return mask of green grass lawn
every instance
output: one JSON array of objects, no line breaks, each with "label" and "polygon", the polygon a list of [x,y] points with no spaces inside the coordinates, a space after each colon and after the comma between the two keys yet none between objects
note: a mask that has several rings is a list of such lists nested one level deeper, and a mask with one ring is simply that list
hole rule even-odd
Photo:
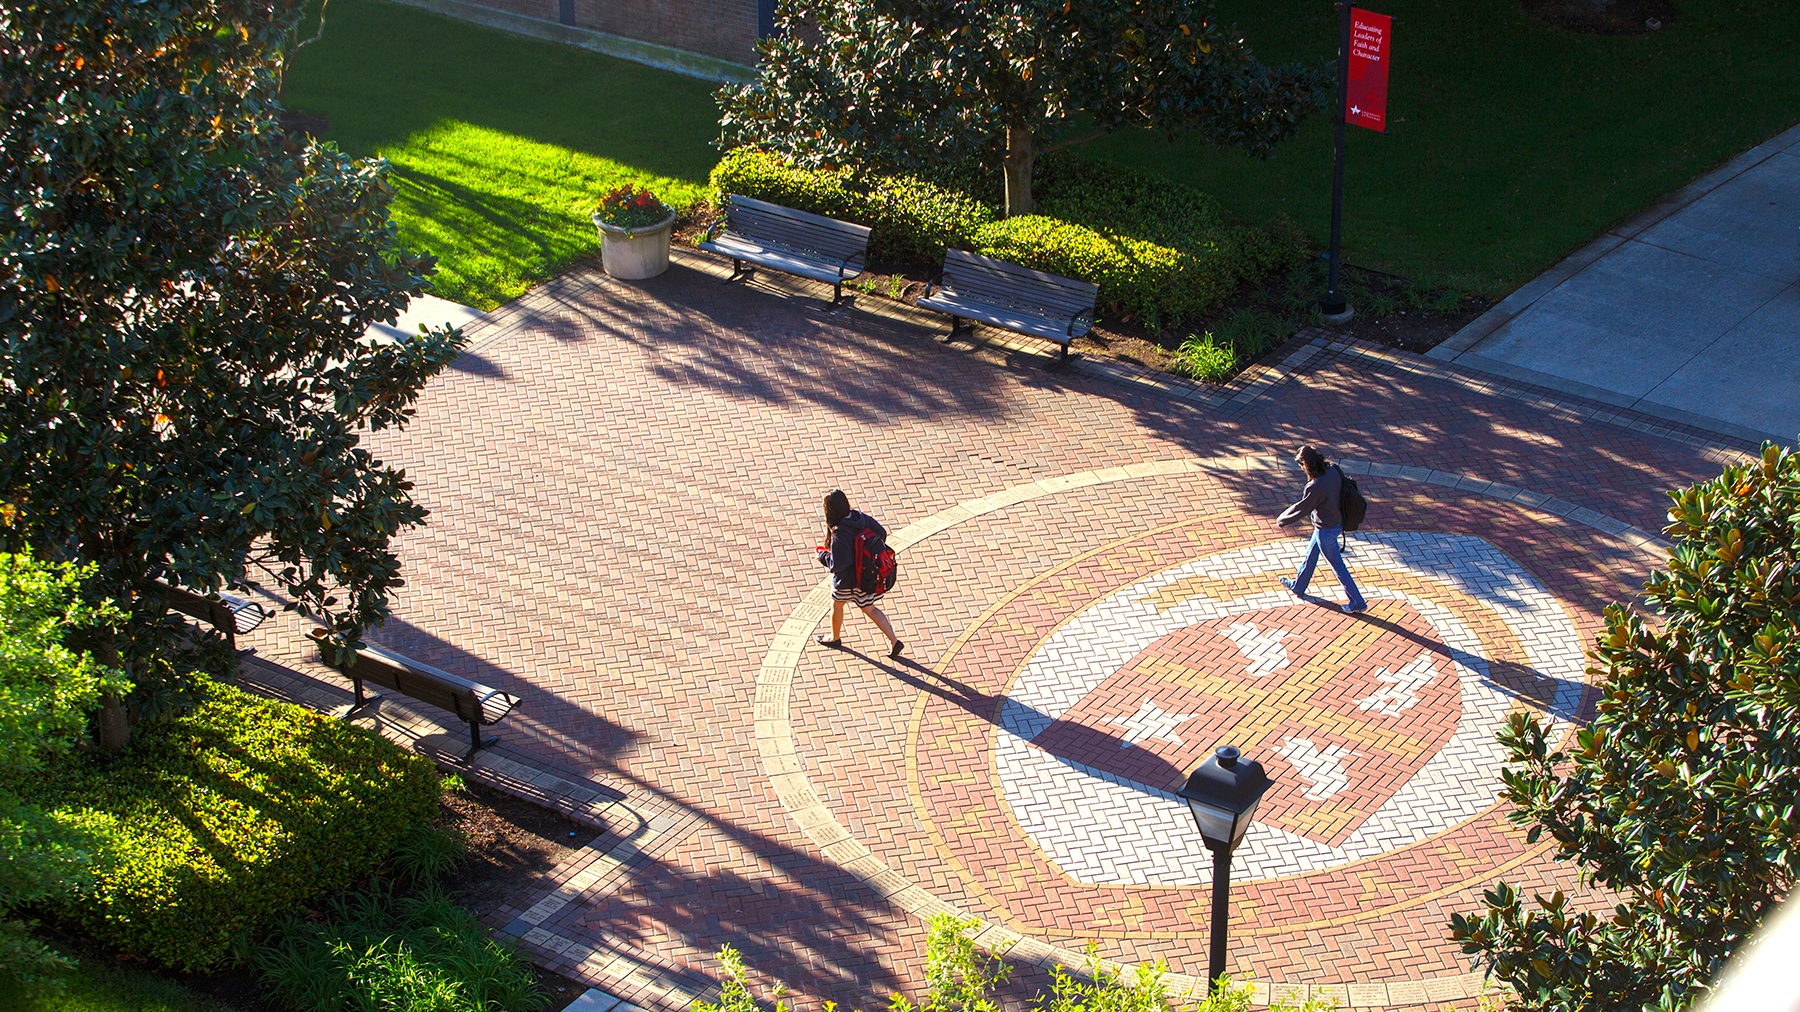
[{"label": "green grass lawn", "polygon": [[403,243],[441,257],[435,294],[486,309],[518,296],[532,284],[599,248],[589,216],[603,191],[628,182],[646,184],[677,208],[699,199],[718,152],[710,143],[718,134],[712,84],[573,48],[529,40],[383,0],[332,0],[324,38],[297,53],[285,84],[288,107],[328,119],[326,137],[352,154],[385,156],[399,169],[394,214]]},{"label": "green grass lawn", "polygon": [[3,1007],[21,1012],[232,1012],[227,1007],[178,983],[142,970],[106,964],[95,959],[83,959],[60,993],[27,999],[14,995],[0,993]]},{"label": "green grass lawn", "polygon": [[[1394,19],[1388,135],[1349,127],[1344,238],[1347,261],[1501,296],[1649,203],[1800,120],[1800,5],[1788,0],[1678,0],[1679,18],[1658,32],[1628,38],[1582,35],[1550,28],[1524,14],[1517,0],[1459,3],[1436,0],[1363,0]],[[1112,136],[1084,148],[1086,153],[1152,169],[1215,194],[1230,214],[1253,221],[1284,211],[1320,237],[1329,225],[1332,116],[1319,116],[1269,162],[1144,132]],[[1236,23],[1262,59],[1330,58],[1337,47],[1335,16],[1323,0],[1219,0],[1222,17]]]},{"label": "green grass lawn", "polygon": [[[1684,0],[1675,23],[1646,36],[1602,37],[1551,30],[1522,13],[1517,0],[1454,4],[1433,0],[1368,0],[1395,18],[1389,135],[1350,129],[1345,232],[1347,260],[1423,282],[1500,296],[1656,199],[1800,119],[1800,5],[1789,0]],[[678,207],[698,197],[717,155],[713,85],[566,47],[527,40],[381,0],[333,0],[325,38],[298,53],[286,84],[289,106],[328,118],[327,136],[355,154],[382,153],[400,169],[395,215],[404,242],[442,257],[437,294],[488,309],[598,248],[587,216],[602,190],[627,182],[646,182]],[[1255,222],[1282,211],[1323,239],[1329,214],[1330,117],[1321,115],[1267,162],[1146,131],[1114,136],[1084,147],[1087,154],[1149,168],[1217,195],[1230,217]],[[1237,23],[1264,59],[1327,58],[1337,44],[1334,18],[1323,0],[1220,0],[1221,14]]]}]

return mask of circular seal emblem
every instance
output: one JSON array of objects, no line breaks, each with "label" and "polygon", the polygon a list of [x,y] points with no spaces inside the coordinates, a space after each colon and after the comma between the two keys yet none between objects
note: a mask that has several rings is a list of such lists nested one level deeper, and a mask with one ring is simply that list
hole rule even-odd
[{"label": "circular seal emblem", "polygon": [[[1344,616],[1334,603],[1296,599],[1275,582],[1296,560],[1293,541],[1251,545],[1196,559],[1132,582],[1076,611],[1028,651],[989,726],[996,784],[1010,819],[1065,876],[1082,885],[1182,886],[1208,882],[1212,861],[1175,792],[1187,772],[1218,744],[1234,744],[1266,766],[1275,782],[1234,860],[1234,879],[1252,881],[1320,871],[1401,848],[1470,820],[1497,801],[1498,775],[1471,776],[1469,770],[1499,770],[1505,756],[1495,737],[1511,711],[1525,705],[1564,720],[1580,705],[1584,665],[1581,637],[1563,608],[1529,572],[1480,537],[1407,532],[1357,537],[1351,543],[1351,565],[1372,609],[1363,617]],[[1314,589],[1336,590],[1323,566]]]}]

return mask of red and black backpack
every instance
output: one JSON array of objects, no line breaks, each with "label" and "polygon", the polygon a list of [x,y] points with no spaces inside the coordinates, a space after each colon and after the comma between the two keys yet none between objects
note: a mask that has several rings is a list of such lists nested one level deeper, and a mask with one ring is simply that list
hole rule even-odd
[{"label": "red and black backpack", "polygon": [[856,535],[854,541],[854,577],[857,588],[864,593],[885,593],[894,586],[897,578],[897,563],[894,551],[886,546],[884,534],[876,527],[863,527]]}]

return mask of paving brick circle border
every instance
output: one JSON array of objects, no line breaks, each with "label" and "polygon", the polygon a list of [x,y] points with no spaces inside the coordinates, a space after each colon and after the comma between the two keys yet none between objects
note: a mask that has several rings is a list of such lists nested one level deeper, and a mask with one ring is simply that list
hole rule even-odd
[{"label": "paving brick circle border", "polygon": [[[1044,942],[950,905],[890,867],[859,842],[831,812],[810,783],[794,741],[789,712],[790,692],[803,651],[832,602],[829,576],[814,586],[784,621],[765,654],[757,681],[753,716],[760,759],[780,801],[827,858],[858,877],[875,892],[921,921],[941,912],[976,921],[974,941],[990,951],[1043,969],[1083,967],[1089,960],[1085,953]],[[1179,475],[1241,473],[1285,470],[1289,462],[1277,457],[1197,457],[1159,460],[1073,473],[1021,484],[940,511],[891,535],[888,542],[898,553],[958,524],[1040,497],[1109,483]],[[1510,501],[1588,526],[1641,547],[1667,547],[1666,541],[1633,526],[1569,502],[1520,488],[1427,468],[1340,460],[1346,474],[1412,480]],[[1485,978],[1479,971],[1412,981],[1312,985],[1257,982],[1253,999],[1260,1005],[1275,999],[1329,998],[1348,1006],[1381,1006],[1469,1000],[1481,994]],[[1173,994],[1192,997],[1206,994],[1207,981],[1193,975],[1170,973],[1164,979]]]}]

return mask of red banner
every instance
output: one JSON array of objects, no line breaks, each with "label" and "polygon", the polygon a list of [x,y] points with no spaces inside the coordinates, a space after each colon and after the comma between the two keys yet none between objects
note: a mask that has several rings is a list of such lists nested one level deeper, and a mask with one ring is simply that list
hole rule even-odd
[{"label": "red banner", "polygon": [[1389,46],[1392,20],[1389,16],[1351,8],[1351,30],[1348,57],[1348,81],[1345,122],[1385,133],[1387,128],[1387,105]]}]

